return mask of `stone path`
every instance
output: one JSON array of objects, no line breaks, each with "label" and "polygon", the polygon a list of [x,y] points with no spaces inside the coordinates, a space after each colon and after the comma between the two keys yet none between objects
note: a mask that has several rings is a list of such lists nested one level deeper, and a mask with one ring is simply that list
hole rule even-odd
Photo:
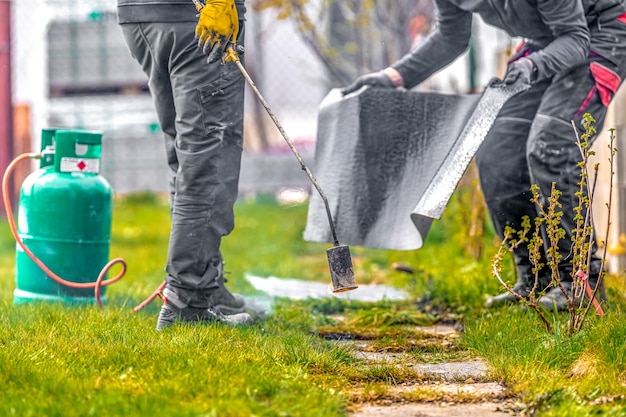
[{"label": "stone path", "polygon": [[[389,384],[383,387],[384,393],[379,392],[372,396],[365,395],[363,386],[354,386],[345,392],[351,399],[350,417],[389,417],[393,416],[424,417],[511,417],[521,407],[508,398],[506,388],[491,379],[487,364],[479,358],[458,358],[465,356],[456,354],[455,340],[461,335],[454,326],[442,325],[417,327],[415,345],[407,347],[413,352],[406,352],[396,346],[391,349],[376,347],[381,345],[374,340],[362,340],[355,334],[337,332],[330,328],[327,332],[319,332],[320,336],[346,347],[357,358],[372,366],[389,365],[406,368],[412,376],[409,381],[402,384]],[[273,298],[277,296],[296,299],[310,297],[312,293],[319,297],[328,296],[328,285],[292,280],[288,286],[283,279],[247,277],[254,287],[270,295],[245,299],[261,317],[270,311]],[[389,296],[388,289],[375,287],[366,295],[372,297]],[[427,352],[433,351],[432,347],[436,347],[435,351],[443,353],[437,358]],[[440,361],[441,356],[455,357],[456,361]],[[336,321],[341,322],[345,318],[335,316]],[[364,400],[364,398],[375,398],[375,400]]]},{"label": "stone path", "polygon": [[[507,398],[506,388],[489,378],[489,368],[483,360],[474,358],[462,361],[427,363],[406,352],[381,352],[371,348],[372,340],[342,340],[337,342],[351,350],[355,356],[374,366],[383,364],[404,367],[413,371],[416,376],[415,381],[397,385],[387,385],[384,394],[376,396],[376,401],[361,403],[357,400],[350,413],[350,417],[379,417],[404,416],[411,417],[508,417],[515,415],[512,405]],[[420,327],[418,330],[432,336],[429,343],[439,343],[444,346],[453,346],[453,340],[459,336],[458,332],[451,326]],[[355,399],[363,398],[362,388],[354,387],[352,393]]]}]

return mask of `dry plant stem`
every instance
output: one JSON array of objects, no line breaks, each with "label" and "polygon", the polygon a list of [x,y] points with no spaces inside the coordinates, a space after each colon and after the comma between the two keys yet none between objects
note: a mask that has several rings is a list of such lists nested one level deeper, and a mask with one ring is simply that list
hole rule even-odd
[{"label": "dry plant stem", "polygon": [[[593,299],[597,299],[597,294],[602,284],[604,277],[603,273],[606,260],[606,251],[604,251],[601,261],[601,266],[595,288],[593,288],[591,300],[587,304],[585,309],[578,319],[575,324],[574,330],[579,331],[582,327],[592,305]],[[609,156],[609,164],[611,176],[614,174],[614,158],[617,151],[614,147],[615,137],[615,129],[609,129],[610,134],[608,147],[610,151]],[[613,181],[610,181],[609,186],[609,200],[607,204],[607,226],[605,231],[604,242],[608,242],[611,222],[610,220],[613,194]],[[594,181],[592,191],[594,194],[598,177],[598,164],[596,164],[594,168]],[[589,211],[592,212],[593,204],[593,198],[590,198],[590,206]],[[588,266],[590,263],[591,255],[591,251],[588,252]]]},{"label": "dry plant stem", "polygon": [[539,203],[538,194],[535,199],[539,209],[540,218],[544,219],[546,233],[550,247],[546,252],[546,259],[550,269],[552,280],[558,286],[565,296],[567,301],[568,309],[572,309],[572,302],[561,282],[558,267],[561,261],[558,243],[563,232],[559,226],[560,222],[560,216],[561,212],[557,213],[556,208],[561,206],[558,200],[560,193],[556,188],[554,181],[551,186],[551,191],[548,203],[547,213],[542,204]]},{"label": "dry plant stem", "polygon": [[[597,293],[600,288],[603,277],[604,266],[606,261],[606,251],[601,258],[601,266],[597,282],[593,290],[591,299],[589,300],[583,313],[578,317],[574,326],[574,330],[580,330],[594,299],[597,299]],[[595,164],[593,182],[591,189],[589,193],[588,208],[585,220],[584,231],[587,231],[593,217],[593,203],[599,175],[598,176],[599,164]],[[585,178],[589,178],[588,171],[588,153],[587,146],[583,146],[574,122],[572,120],[572,124],[577,140],[577,144],[583,158],[583,169],[585,169]],[[611,205],[612,207],[613,181],[609,182],[609,200],[607,207],[607,225],[604,242],[608,241],[611,222],[610,223]],[[614,173],[614,157],[616,150],[613,145],[615,140],[614,129],[610,129],[610,142],[608,146],[610,150],[609,159],[609,164],[612,176]],[[593,242],[590,241],[587,253],[586,270],[590,268],[592,253],[590,249]],[[586,284],[584,281],[580,290],[582,295],[579,308],[584,306],[584,296]],[[587,128],[587,134],[595,132]],[[580,269],[583,269],[581,264]]]},{"label": "dry plant stem", "polygon": [[[594,210],[593,202],[598,183],[598,164],[594,165],[594,174],[590,183],[589,168],[589,156],[596,154],[589,149],[589,139],[596,131],[592,125],[595,121],[591,115],[585,113],[584,118],[585,134],[580,137],[575,125],[572,121],[582,159],[577,166],[581,168],[579,187],[577,192],[578,204],[574,209],[575,226],[571,233],[571,245],[568,257],[572,266],[572,293],[566,290],[561,280],[559,266],[563,258],[559,250],[559,242],[567,235],[561,224],[563,213],[559,199],[562,193],[556,189],[556,183],[552,183],[551,192],[546,202],[541,199],[539,187],[535,184],[531,188],[532,196],[531,201],[537,206],[537,216],[534,220],[534,230],[531,239],[525,238],[531,226],[528,218],[523,219],[523,230],[519,232],[507,227],[502,244],[494,258],[493,273],[504,288],[522,302],[536,311],[548,331],[552,333],[552,327],[539,307],[534,295],[539,283],[539,270],[545,266],[549,268],[552,280],[547,288],[558,287],[565,297],[569,314],[568,333],[572,335],[580,331],[589,313],[591,306],[595,306],[600,316],[604,315],[597,301],[598,292],[601,288],[607,252],[603,252],[597,283],[591,292],[589,281],[594,242],[592,221]],[[528,301],[506,284],[500,275],[504,246],[512,251],[522,243],[527,244],[535,275],[535,281]],[[608,213],[609,217],[604,242],[608,241],[611,222],[610,218],[613,193],[613,182],[611,181],[609,190]],[[616,153],[614,146],[614,129],[611,129],[609,162],[612,176],[614,167],[614,157]],[[545,261],[540,255],[540,248],[545,247]],[[517,240],[512,236],[518,234]]]},{"label": "dry plant stem", "polygon": [[[574,333],[579,319],[577,311],[583,307],[585,300],[584,294],[585,288],[585,282],[575,275],[578,270],[587,271],[587,277],[589,275],[591,252],[593,242],[590,238],[589,228],[589,220],[591,216],[591,206],[589,202],[593,197],[593,191],[588,193],[587,208],[581,229],[580,218],[577,221],[577,233],[573,244],[574,248],[575,259],[571,273],[572,279],[572,305],[568,308],[570,317],[569,324],[570,332]],[[585,205],[584,194],[584,187],[589,188],[588,183],[588,175],[587,171],[588,163],[588,159],[587,152],[579,145],[583,158],[582,169],[584,170],[581,176],[579,200],[578,208],[581,212]],[[588,239],[587,256],[583,264],[583,256],[585,249],[585,243]],[[575,304],[578,296],[578,305]]]},{"label": "dry plant stem", "polygon": [[[578,279],[576,273],[579,269],[585,271],[590,269],[592,254],[593,241],[591,239],[591,220],[593,217],[593,208],[592,203],[594,199],[597,184],[598,174],[598,165],[596,164],[594,168],[594,180],[591,188],[589,188],[589,150],[587,138],[589,134],[593,133],[588,127],[585,136],[585,143],[583,144],[573,121],[572,124],[576,138],[576,142],[582,158],[581,169],[582,169],[579,196],[578,209],[579,213],[586,204],[587,208],[582,229],[580,227],[580,217],[578,217],[577,230],[576,237],[574,241],[575,253],[580,254],[578,261],[578,265],[575,264],[572,272],[572,279],[574,284],[572,290],[573,295],[577,294],[581,295],[578,308],[582,308],[584,304],[585,283]],[[586,201],[584,196],[585,186],[589,192]],[[583,263],[583,255],[585,250],[587,255],[585,262]],[[589,240],[587,249],[585,249],[585,242]]]},{"label": "dry plant stem", "polygon": [[[535,310],[546,328],[546,332],[552,333],[552,328],[549,322],[539,307],[536,302],[528,303],[521,295],[516,292],[504,281],[500,275],[500,262],[503,256],[502,249],[507,246],[508,237],[505,237],[497,253],[494,258],[493,267],[493,273],[503,287],[510,293],[516,297],[522,302],[526,302],[526,304]],[[508,249],[511,251],[516,247],[520,245],[524,240],[520,239]],[[531,294],[535,291],[537,285],[536,281]]]},{"label": "dry plant stem", "polygon": [[534,280],[533,285],[528,302],[537,305],[538,298],[536,296],[539,283],[539,272],[543,265],[539,262],[541,259],[540,250],[543,246],[543,239],[541,236],[541,231],[540,226],[542,222],[539,218],[536,218],[532,241],[534,243],[528,245],[529,257],[535,269],[534,274]]},{"label": "dry plant stem", "polygon": [[512,294],[520,300],[524,300],[522,296],[514,291],[501,277],[499,268],[500,264],[500,260],[501,260],[503,256],[502,251],[505,246],[507,242],[506,236],[496,255],[494,258],[493,267],[493,271],[494,275],[500,283],[508,292]]},{"label": "dry plant stem", "polygon": [[[588,220],[590,216],[590,206],[588,202],[591,197],[589,193],[585,202],[585,187],[588,187],[588,144],[587,139],[589,130],[584,134],[585,141],[584,145],[572,120],[572,125],[576,139],[576,143],[581,155],[582,160],[578,165],[581,169],[578,195],[578,204],[574,210],[576,214],[575,218],[576,224],[575,232],[572,237],[572,248],[573,262],[571,276],[572,280],[571,297],[571,302],[567,292],[564,292],[567,300],[569,318],[568,323],[568,328],[570,333],[574,333],[577,326],[578,320],[576,310],[582,308],[584,301],[584,294],[582,293],[584,284],[576,273],[578,269],[589,272],[589,261],[583,263],[582,258],[585,248],[585,243],[587,240],[588,228]],[[587,201],[587,208],[584,219],[581,213]],[[575,305],[576,296],[580,296],[579,306]],[[592,241],[590,242],[587,250],[589,258]]]}]

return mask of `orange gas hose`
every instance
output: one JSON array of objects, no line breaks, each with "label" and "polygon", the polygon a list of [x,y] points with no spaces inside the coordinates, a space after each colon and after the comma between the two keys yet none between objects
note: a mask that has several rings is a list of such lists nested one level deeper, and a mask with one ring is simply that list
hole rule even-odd
[{"label": "orange gas hose", "polygon": [[[13,237],[19,245],[34,263],[41,268],[44,273],[60,284],[68,287],[81,289],[90,288],[94,288],[94,293],[96,302],[99,307],[103,307],[101,299],[101,287],[109,285],[121,279],[125,273],[127,268],[126,262],[121,258],[116,258],[105,264],[95,282],[79,283],[68,281],[62,278],[53,272],[40,260],[26,246],[18,235],[10,202],[9,189],[9,181],[10,175],[17,164],[26,159],[40,159],[42,154],[28,153],[20,155],[11,162],[4,173],[2,183],[2,194],[7,218]],[[113,278],[105,280],[104,277],[110,268],[114,265],[118,263],[122,265],[122,269],[118,275]]]},{"label": "orange gas hose", "polygon": [[166,285],[166,281],[163,281],[155,291],[145,300],[133,309],[136,313],[142,309],[149,304],[156,298],[158,297],[163,299],[162,292]]}]

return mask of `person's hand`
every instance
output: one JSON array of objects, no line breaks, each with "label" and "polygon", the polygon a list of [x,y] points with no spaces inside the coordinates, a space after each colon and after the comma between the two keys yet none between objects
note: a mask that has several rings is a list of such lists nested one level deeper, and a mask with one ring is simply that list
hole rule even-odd
[{"label": "person's hand", "polygon": [[394,88],[395,86],[391,78],[382,71],[378,71],[380,72],[371,73],[363,75],[357,78],[353,83],[341,90],[342,95],[346,95],[357,90],[366,85],[374,87]]},{"label": "person's hand", "polygon": [[506,73],[503,80],[504,84],[508,85],[518,83],[530,85],[534,78],[533,74],[534,66],[533,62],[527,58],[522,58],[515,61],[508,65]]},{"label": "person's hand", "polygon": [[238,15],[234,0],[207,0],[204,6],[199,11],[199,18],[195,33],[198,39],[198,45],[208,57],[207,61],[211,63],[221,59],[230,42],[236,40],[239,30],[239,22]]}]

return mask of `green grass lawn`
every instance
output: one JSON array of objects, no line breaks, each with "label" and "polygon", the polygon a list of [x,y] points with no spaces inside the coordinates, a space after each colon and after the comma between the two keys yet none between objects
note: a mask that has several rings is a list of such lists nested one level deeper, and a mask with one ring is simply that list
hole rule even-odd
[{"label": "green grass lawn", "polygon": [[[353,358],[346,350],[317,336],[318,330],[337,327],[332,312],[351,318],[351,331],[375,333],[381,336],[380,343],[400,343],[415,325],[455,319],[466,328],[457,352],[446,354],[446,360],[469,356],[484,356],[493,368],[493,380],[504,382],[533,415],[551,416],[626,415],[626,327],[623,277],[608,277],[609,307],[603,319],[593,314],[581,333],[571,337],[564,333],[567,316],[548,316],[555,321],[556,334],[547,334],[535,314],[517,306],[489,312],[483,308],[484,294],[500,292],[498,283],[491,275],[491,259],[498,245],[489,227],[477,242],[469,240],[466,206],[457,195],[442,220],[435,223],[423,248],[415,251],[385,251],[351,247],[357,284],[378,283],[398,286],[411,293],[411,301],[367,303],[336,300],[278,301],[268,319],[244,330],[214,326],[179,326],[160,333],[153,330],[161,302],[157,300],[136,314],[131,309],[150,295],[163,279],[169,227],[168,202],[150,194],[115,200],[111,256],[125,258],[129,270],[122,280],[107,288],[105,308],[55,305],[13,305],[15,245],[5,220],[0,222],[0,416],[135,416],[158,415],[183,416],[343,416],[352,402],[345,389],[368,382],[399,383],[412,378],[397,369],[372,370]],[[244,274],[330,282],[325,245],[302,241],[307,205],[281,206],[266,197],[236,203],[236,230],[222,242],[230,289],[246,294],[254,293]],[[478,260],[468,254],[468,247],[479,243],[483,250]],[[412,275],[393,269],[394,262],[410,266],[415,271]],[[504,276],[512,278],[511,265],[505,265]]]}]

